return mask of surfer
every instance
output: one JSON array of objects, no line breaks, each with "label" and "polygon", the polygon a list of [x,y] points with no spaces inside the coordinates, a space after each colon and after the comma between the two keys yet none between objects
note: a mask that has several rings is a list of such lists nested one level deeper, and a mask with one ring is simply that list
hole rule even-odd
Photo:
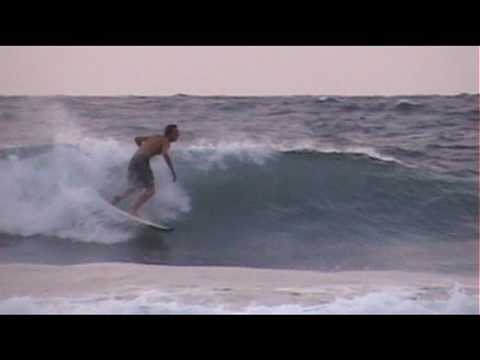
[{"label": "surfer", "polygon": [[128,168],[128,188],[124,193],[113,198],[112,204],[115,205],[129,196],[138,189],[144,190],[137,200],[133,204],[129,212],[134,216],[138,216],[138,211],[143,204],[155,194],[154,178],[152,170],[150,166],[150,159],[157,155],[163,155],[164,159],[171,171],[174,183],[176,180],[176,174],[169,154],[170,144],[178,139],[179,135],[178,129],[176,125],[171,124],[165,127],[164,135],[139,136],[134,139],[139,148],[130,160]]}]

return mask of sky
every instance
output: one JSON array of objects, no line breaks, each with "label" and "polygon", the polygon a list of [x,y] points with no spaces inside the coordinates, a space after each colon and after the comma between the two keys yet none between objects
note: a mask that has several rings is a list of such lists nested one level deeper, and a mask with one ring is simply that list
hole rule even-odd
[{"label": "sky", "polygon": [[192,95],[268,96],[283,95],[337,95],[344,96],[375,95],[450,95],[479,92],[479,47],[373,46],[358,46],[354,47],[336,46],[283,47],[273,46],[216,46],[99,47],[92,46],[78,47],[42,47],[6,46],[0,48],[0,95],[79,95],[102,96],[132,95],[145,96],[185,94]]}]

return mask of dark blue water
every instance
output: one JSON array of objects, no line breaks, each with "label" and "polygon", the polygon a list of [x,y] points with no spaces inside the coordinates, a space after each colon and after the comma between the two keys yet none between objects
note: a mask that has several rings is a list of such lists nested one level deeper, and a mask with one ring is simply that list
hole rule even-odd
[{"label": "dark blue water", "polygon": [[[478,263],[478,139],[479,111],[478,96],[462,94],[457,96],[378,97],[195,97],[191,96],[98,98],[94,97],[0,97],[0,194],[3,206],[0,212],[0,262],[76,263],[104,261],[120,261],[185,265],[222,265],[321,270],[352,269],[379,269],[473,271]],[[135,149],[132,137],[162,132],[168,123],[179,124],[180,140],[172,146],[172,156],[179,180],[174,184],[162,159],[152,161],[158,194],[144,208],[144,217],[177,227],[173,233],[165,234],[115,218],[99,199],[99,193],[107,199],[125,188],[127,162]]]}]

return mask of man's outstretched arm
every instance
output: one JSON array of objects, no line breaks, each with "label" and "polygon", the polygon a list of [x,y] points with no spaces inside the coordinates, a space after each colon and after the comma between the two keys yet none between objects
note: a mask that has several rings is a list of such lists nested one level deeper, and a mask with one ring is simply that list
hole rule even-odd
[{"label": "man's outstretched arm", "polygon": [[168,152],[166,151],[163,155],[166,162],[170,169],[172,173],[174,183],[176,180],[176,174],[170,157]]}]

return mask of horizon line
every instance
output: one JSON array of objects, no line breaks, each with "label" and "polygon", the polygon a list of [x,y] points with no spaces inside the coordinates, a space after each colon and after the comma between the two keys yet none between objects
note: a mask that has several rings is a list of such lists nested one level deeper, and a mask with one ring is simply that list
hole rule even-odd
[{"label": "horizon line", "polygon": [[105,94],[101,95],[89,94],[9,94],[0,94],[0,97],[173,97],[177,96],[194,97],[390,97],[413,96],[466,96],[464,95],[473,96],[479,96],[480,92],[475,93],[469,92],[459,92],[457,93],[417,93],[381,94],[344,95],[336,94],[280,94],[274,95],[256,94],[242,95],[220,94],[203,95],[197,94],[178,93],[166,95],[152,94]]}]

